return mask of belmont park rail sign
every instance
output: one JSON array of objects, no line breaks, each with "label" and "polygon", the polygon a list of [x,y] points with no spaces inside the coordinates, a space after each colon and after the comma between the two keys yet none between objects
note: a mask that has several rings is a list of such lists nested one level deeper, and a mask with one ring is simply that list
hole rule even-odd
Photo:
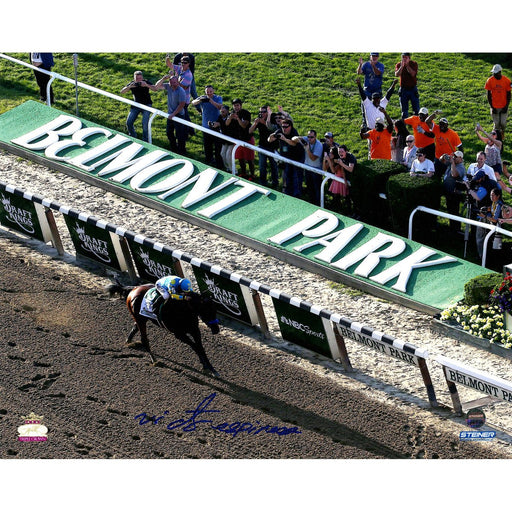
[{"label": "belmont park rail sign", "polygon": [[165,150],[33,101],[29,101],[0,116],[0,147],[68,174],[132,200],[219,233],[229,238],[326,277],[432,314],[462,298],[464,284],[473,277],[491,271],[401,237],[318,207]]}]

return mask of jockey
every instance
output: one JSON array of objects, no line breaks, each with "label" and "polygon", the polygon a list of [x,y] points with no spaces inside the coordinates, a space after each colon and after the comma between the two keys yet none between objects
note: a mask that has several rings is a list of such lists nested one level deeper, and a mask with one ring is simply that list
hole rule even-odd
[{"label": "jockey", "polygon": [[192,290],[192,285],[190,280],[173,275],[160,278],[156,283],[156,288],[165,301],[170,298],[176,300],[189,300],[189,294]]},{"label": "jockey", "polygon": [[[143,309],[147,310],[149,313],[156,314],[163,302],[169,299],[178,300],[190,300],[190,293],[192,290],[192,286],[190,280],[173,275],[162,277],[156,282],[156,286],[147,292],[144,299]],[[154,293],[155,289],[158,293]]]}]

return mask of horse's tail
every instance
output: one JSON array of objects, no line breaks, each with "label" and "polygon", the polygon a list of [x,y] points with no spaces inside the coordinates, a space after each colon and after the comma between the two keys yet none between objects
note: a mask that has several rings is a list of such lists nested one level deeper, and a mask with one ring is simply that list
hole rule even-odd
[{"label": "horse's tail", "polygon": [[114,297],[115,295],[119,295],[119,298],[126,299],[128,295],[135,287],[133,286],[124,286],[116,280],[116,283],[109,285],[105,287],[105,291],[108,293],[110,298]]}]

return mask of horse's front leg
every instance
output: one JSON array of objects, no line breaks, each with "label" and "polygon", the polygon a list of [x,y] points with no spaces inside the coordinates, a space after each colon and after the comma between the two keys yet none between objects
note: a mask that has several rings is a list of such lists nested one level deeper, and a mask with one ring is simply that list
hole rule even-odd
[{"label": "horse's front leg", "polygon": [[204,373],[214,377],[219,377],[219,374],[212,365],[209,360],[204,349],[201,339],[201,335],[199,329],[198,329],[191,333],[193,340],[185,333],[175,333],[176,337],[181,341],[189,345],[195,352],[199,358],[202,365]]}]

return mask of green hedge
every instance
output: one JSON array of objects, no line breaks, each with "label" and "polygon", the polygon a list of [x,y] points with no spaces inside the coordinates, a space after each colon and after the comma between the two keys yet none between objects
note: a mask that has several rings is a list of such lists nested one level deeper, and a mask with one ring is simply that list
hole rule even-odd
[{"label": "green hedge", "polygon": [[464,287],[464,303],[468,305],[485,305],[489,304],[489,298],[492,289],[499,285],[503,280],[503,275],[499,273],[493,273],[491,274],[485,274],[474,278],[467,282]]},{"label": "green hedge", "polygon": [[[409,173],[391,176],[387,183],[387,194],[391,217],[391,225],[392,231],[403,236],[407,236],[408,230],[409,217],[412,211],[419,205],[439,210],[441,201],[442,187],[440,181],[434,178],[430,178],[410,176]],[[435,225],[436,221],[436,217],[429,214],[417,214],[418,218],[414,224],[419,229],[432,229]]]}]

